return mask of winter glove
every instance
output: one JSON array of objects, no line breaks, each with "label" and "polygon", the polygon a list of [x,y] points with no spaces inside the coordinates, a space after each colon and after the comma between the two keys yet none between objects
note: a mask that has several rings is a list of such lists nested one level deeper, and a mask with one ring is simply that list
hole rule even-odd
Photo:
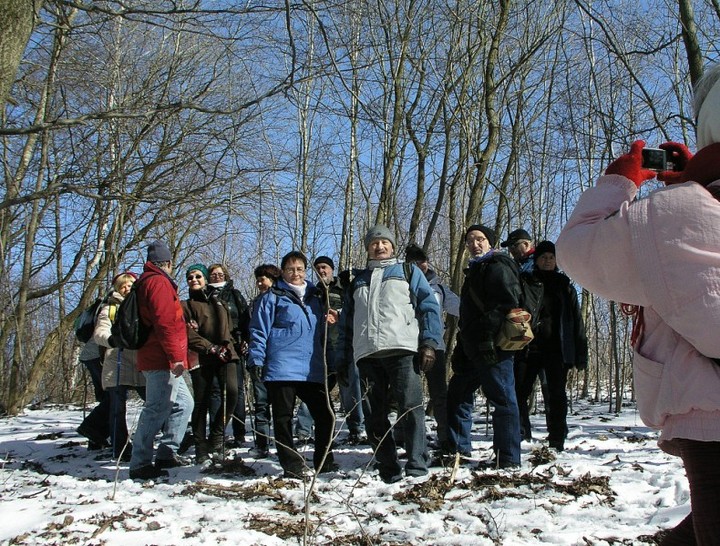
[{"label": "winter glove", "polygon": [[717,159],[720,152],[720,143],[713,143],[699,150],[686,165],[680,181],[683,182],[692,181],[697,182],[706,187],[711,183],[718,179],[718,174]]},{"label": "winter glove", "polygon": [[185,368],[184,364],[181,360],[180,362],[177,362],[171,363],[170,368],[171,366],[171,372],[175,377],[179,377],[183,375]]},{"label": "winter glove", "polygon": [[231,358],[231,354],[227,346],[223,346],[214,344],[207,349],[206,354],[211,355],[217,356],[220,361],[224,363],[229,361]]},{"label": "winter glove", "polygon": [[422,372],[427,373],[432,369],[435,363],[436,357],[434,349],[428,346],[421,346],[418,350],[418,359],[419,367]]},{"label": "winter glove", "polygon": [[249,374],[251,378],[254,382],[262,382],[262,374],[263,370],[262,366],[250,366],[248,369]]},{"label": "winter glove", "polygon": [[659,148],[665,150],[667,154],[668,161],[673,163],[674,167],[672,171],[663,171],[657,174],[657,178],[668,185],[684,182],[683,173],[688,162],[693,156],[689,149],[683,144],[675,142],[667,142],[660,145]]},{"label": "winter glove", "polygon": [[656,177],[656,172],[652,170],[642,168],[643,159],[642,156],[642,151],[645,145],[645,141],[639,140],[632,144],[629,152],[620,156],[607,167],[605,174],[616,174],[624,176],[634,182],[638,188],[646,181]]}]

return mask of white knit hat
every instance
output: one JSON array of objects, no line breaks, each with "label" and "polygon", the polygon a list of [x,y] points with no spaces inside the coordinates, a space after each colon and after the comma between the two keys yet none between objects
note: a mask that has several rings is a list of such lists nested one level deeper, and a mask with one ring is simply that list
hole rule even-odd
[{"label": "white knit hat", "polygon": [[707,95],[698,114],[697,131],[697,149],[699,150],[711,144],[720,142],[720,79],[711,89]]}]

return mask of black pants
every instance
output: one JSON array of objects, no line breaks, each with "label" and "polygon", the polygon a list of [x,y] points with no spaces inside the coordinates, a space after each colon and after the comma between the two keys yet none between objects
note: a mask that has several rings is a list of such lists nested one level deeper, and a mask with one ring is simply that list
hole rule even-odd
[{"label": "black pants", "polygon": [[197,450],[201,452],[206,452],[208,439],[207,432],[207,418],[210,408],[214,381],[216,381],[220,389],[220,404],[217,415],[211,422],[209,439],[211,443],[221,442],[224,435],[224,430],[231,416],[237,402],[238,390],[236,362],[221,364],[209,364],[201,366],[190,372],[193,386],[194,406],[191,425]]},{"label": "black pants", "polygon": [[[245,376],[245,369],[244,358],[236,365],[237,375],[238,393],[236,405],[232,411],[232,421],[231,425],[233,434],[236,440],[244,442],[246,433],[246,415]],[[220,410],[221,406],[221,388],[217,381],[213,381],[213,390],[211,398],[210,409],[211,421],[214,420],[216,415],[221,414]]]},{"label": "black pants", "polygon": [[521,358],[516,358],[515,375],[516,396],[518,403],[522,433],[526,439],[530,439],[530,431],[529,408],[528,400],[533,390],[534,384],[540,373],[544,370],[548,388],[543,390],[547,395],[545,402],[548,433],[548,442],[555,447],[562,447],[567,434],[567,411],[568,405],[566,389],[567,375],[568,371],[563,362],[561,354],[544,352],[532,352]]},{"label": "black pants", "polygon": [[265,384],[272,409],[272,413],[276,447],[280,464],[285,472],[300,475],[305,467],[304,457],[297,452],[294,445],[292,425],[296,396],[306,404],[315,423],[315,448],[313,456],[314,469],[319,469],[327,449],[326,465],[333,462],[333,456],[331,446],[335,418],[334,413],[328,405],[325,384],[297,381],[266,381]]},{"label": "black pants", "polygon": [[717,462],[720,458],[720,442],[704,442],[680,439],[675,441],[680,444],[680,455],[683,461],[690,488],[691,513],[661,541],[661,546],[720,546],[720,467]]},{"label": "black pants", "polygon": [[108,394],[102,387],[102,360],[98,358],[90,360],[82,360],[81,362],[86,368],[92,381],[96,400],[98,404],[85,418],[81,424],[81,428],[89,432],[89,439],[95,443],[102,444],[104,440],[108,438],[110,434],[109,420],[110,414],[110,398]]}]

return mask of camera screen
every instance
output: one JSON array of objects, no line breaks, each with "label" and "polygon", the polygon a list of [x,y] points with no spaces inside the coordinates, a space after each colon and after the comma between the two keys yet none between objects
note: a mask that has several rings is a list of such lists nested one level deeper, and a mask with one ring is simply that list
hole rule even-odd
[{"label": "camera screen", "polygon": [[649,148],[644,148],[642,151],[643,161],[642,168],[658,171],[662,171],[667,170],[666,161],[666,150]]}]

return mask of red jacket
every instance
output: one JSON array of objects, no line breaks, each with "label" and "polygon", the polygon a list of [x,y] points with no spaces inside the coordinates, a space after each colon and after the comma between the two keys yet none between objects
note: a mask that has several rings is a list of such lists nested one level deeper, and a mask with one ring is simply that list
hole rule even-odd
[{"label": "red jacket", "polygon": [[152,326],[147,342],[137,351],[137,368],[142,371],[159,370],[170,370],[172,363],[183,362],[187,369],[188,342],[185,322],[177,291],[177,286],[167,274],[150,262],[145,262],[143,274],[138,280],[138,298],[140,317],[143,322]]}]

